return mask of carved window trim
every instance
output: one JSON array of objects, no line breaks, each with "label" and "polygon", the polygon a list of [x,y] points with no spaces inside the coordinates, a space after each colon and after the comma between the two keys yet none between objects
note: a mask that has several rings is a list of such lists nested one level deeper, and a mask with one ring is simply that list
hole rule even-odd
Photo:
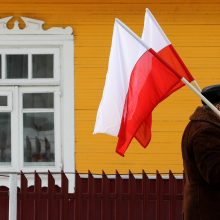
[{"label": "carved window trim", "polygon": [[[13,28],[9,29],[8,24],[13,17],[8,17],[0,19],[0,54],[8,51],[19,51],[24,54],[26,50],[31,53],[38,50],[47,51],[54,51],[55,56],[58,63],[55,64],[55,68],[59,68],[60,71],[56,71],[54,79],[34,79],[30,80],[22,79],[17,80],[9,79],[0,79],[0,88],[11,86],[17,87],[22,86],[32,86],[36,87],[45,86],[57,88],[59,86],[60,104],[60,142],[59,159],[54,167],[49,166],[41,167],[25,167],[19,162],[19,158],[13,161],[11,166],[4,167],[3,171],[0,165],[0,171],[19,172],[22,170],[27,172],[31,172],[35,170],[42,172],[50,170],[53,172],[59,172],[62,170],[65,172],[75,172],[75,159],[74,152],[75,154],[74,133],[74,74],[73,31],[71,27],[53,27],[46,30],[43,27],[45,21],[25,17],[21,17],[25,25],[24,29],[19,27],[19,22],[15,20]],[[69,179],[69,187],[70,191],[74,191],[74,176],[66,174]],[[16,151],[15,149],[15,154],[19,156],[19,144]],[[47,180],[44,180],[41,185],[47,185]],[[57,185],[60,185],[59,179],[58,181]],[[15,95],[19,97],[19,93]]]}]

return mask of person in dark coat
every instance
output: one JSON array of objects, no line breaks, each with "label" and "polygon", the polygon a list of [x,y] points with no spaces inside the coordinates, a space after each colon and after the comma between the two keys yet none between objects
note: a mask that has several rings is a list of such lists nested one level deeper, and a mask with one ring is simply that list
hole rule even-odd
[{"label": "person in dark coat", "polygon": [[[203,103],[203,106],[197,108],[190,118],[190,121],[184,132],[182,140],[182,153],[185,177],[184,196],[183,208],[184,216],[184,220],[220,220],[220,117],[215,114],[210,108]],[[214,86],[207,87],[202,90],[202,94],[213,104],[220,110],[220,85],[216,85]]]}]

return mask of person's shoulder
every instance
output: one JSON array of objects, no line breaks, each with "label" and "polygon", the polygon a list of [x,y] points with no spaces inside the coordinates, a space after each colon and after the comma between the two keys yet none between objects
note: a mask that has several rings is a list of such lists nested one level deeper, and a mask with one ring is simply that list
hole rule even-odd
[{"label": "person's shoulder", "polygon": [[215,124],[211,123],[207,121],[193,121],[189,122],[193,125],[191,125],[191,139],[194,139],[198,137],[216,137],[220,137],[219,135],[220,133],[220,127]]},{"label": "person's shoulder", "polygon": [[219,127],[220,130],[220,120],[219,116],[218,116],[210,109],[205,106],[201,106],[203,107],[197,107],[194,113],[190,116],[190,120],[195,126],[202,127],[207,127],[212,128]]},{"label": "person's shoulder", "polygon": [[216,135],[215,136],[220,134],[220,127],[216,126],[216,125],[204,120],[191,120],[186,127],[184,131],[183,138],[187,138],[189,142],[190,141],[194,139],[199,136],[204,136],[208,135],[208,136],[212,135]]}]

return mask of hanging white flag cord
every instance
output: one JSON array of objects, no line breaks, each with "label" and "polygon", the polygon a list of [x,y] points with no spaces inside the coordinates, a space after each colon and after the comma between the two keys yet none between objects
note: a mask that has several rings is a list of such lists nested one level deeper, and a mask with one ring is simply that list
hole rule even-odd
[{"label": "hanging white flag cord", "polygon": [[[195,94],[201,98],[204,103],[208,106],[220,117],[220,111],[207,99],[201,94],[201,89],[198,84],[195,80],[193,81],[194,85],[195,86],[191,85],[189,81],[183,77],[182,76],[181,80],[186,86],[192,90]],[[149,49],[150,49],[140,37],[136,34],[128,27],[122,22],[118,19],[116,17],[115,21],[120,25],[130,34],[143,46],[148,50]],[[172,67],[171,67],[167,64],[171,69],[172,71]]]}]

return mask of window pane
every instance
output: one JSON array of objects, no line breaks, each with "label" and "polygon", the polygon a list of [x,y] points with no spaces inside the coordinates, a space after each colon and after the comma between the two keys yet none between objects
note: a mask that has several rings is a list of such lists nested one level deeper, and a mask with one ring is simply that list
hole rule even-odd
[{"label": "window pane", "polygon": [[32,56],[33,66],[33,78],[53,78],[53,55],[51,54],[44,54],[40,55],[34,55]]},{"label": "window pane", "polygon": [[54,113],[24,113],[23,116],[23,131],[24,151],[24,162],[54,162]]},{"label": "window pane", "polygon": [[0,113],[0,163],[5,162],[10,162],[11,160],[11,114],[9,113]]},{"label": "window pane", "polygon": [[53,108],[54,106],[54,98],[53,93],[26,93],[24,94],[23,95],[23,108]]},{"label": "window pane", "polygon": [[0,106],[7,106],[7,96],[0,96]]},{"label": "window pane", "polygon": [[15,78],[28,78],[28,55],[6,55],[7,68],[6,73],[7,71],[7,75],[6,78],[14,79]]}]

